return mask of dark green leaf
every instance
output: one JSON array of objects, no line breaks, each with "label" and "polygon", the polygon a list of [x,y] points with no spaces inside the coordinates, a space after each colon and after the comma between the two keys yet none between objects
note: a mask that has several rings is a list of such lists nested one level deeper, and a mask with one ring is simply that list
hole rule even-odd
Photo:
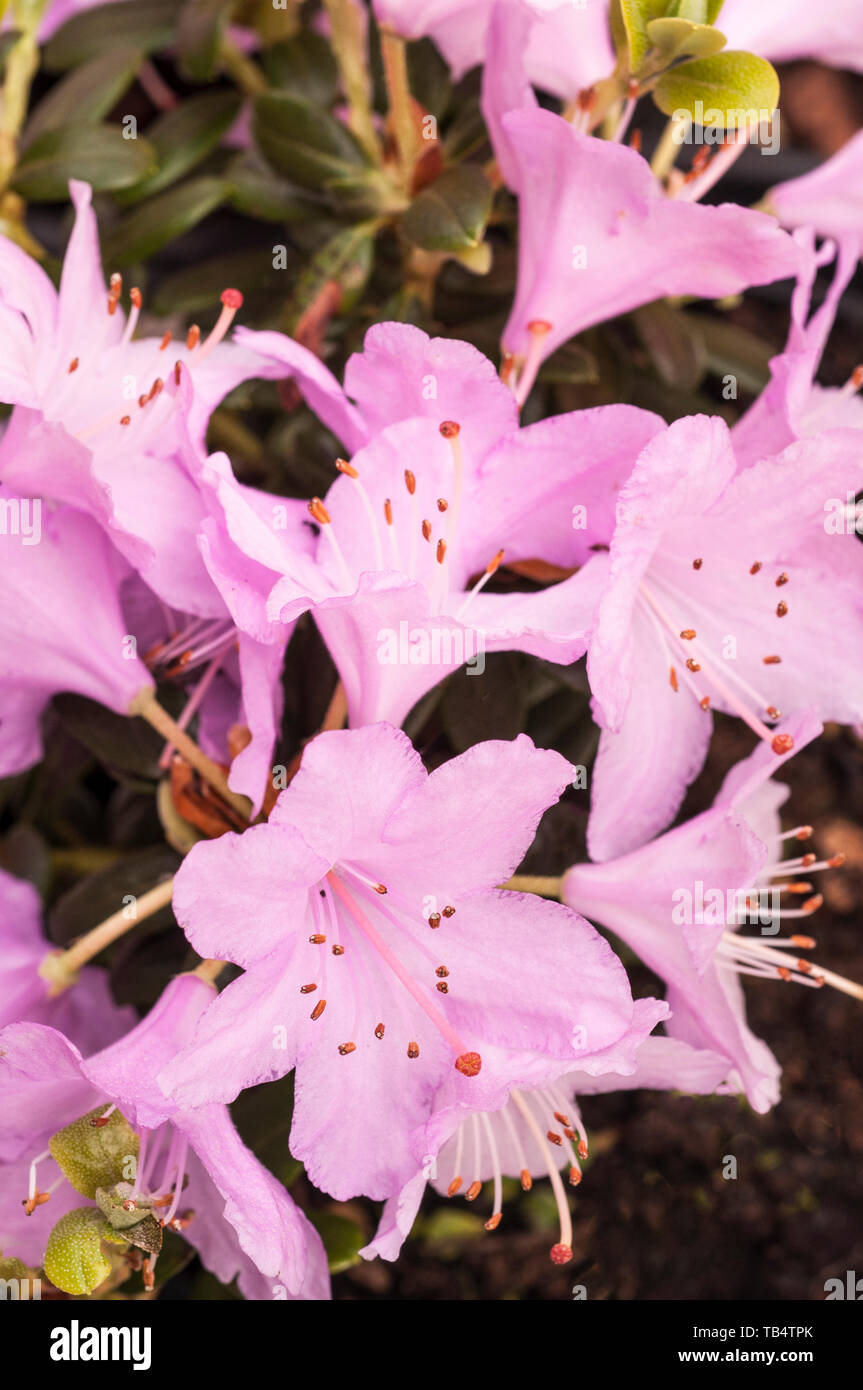
[{"label": "dark green leaf", "polygon": [[60,201],[68,198],[68,182],[72,177],[87,182],[97,191],[127,188],[141,179],[155,166],[155,151],[145,139],[125,139],[120,125],[96,125],[85,122],[68,124],[58,129],[44,131],[22,152],[12,184],[15,191],[28,200],[43,201]]},{"label": "dark green leaf", "polygon": [[230,202],[237,210],[249,216],[263,220],[290,224],[308,221],[320,214],[320,206],[289,183],[274,176],[272,171],[255,151],[246,151],[233,159],[224,174],[230,189]]},{"label": "dark green leaf", "polygon": [[485,671],[462,667],[449,678],[440,709],[443,724],[451,743],[458,754],[486,739],[512,739],[523,729],[526,712],[524,673],[524,660],[518,653],[504,652],[485,654]]},{"label": "dark green leaf", "polygon": [[[166,845],[157,845],[126,856],[81,880],[54,903],[48,914],[48,930],[50,939],[58,945],[65,946],[109,916],[131,905],[128,900],[142,895],[178,869],[180,858]],[[174,921],[170,909],[166,908],[146,919],[147,930],[160,930]]]},{"label": "dark green leaf", "polygon": [[212,310],[218,303],[220,293],[227,286],[237,287],[246,297],[257,291],[269,291],[271,296],[284,295],[291,280],[286,271],[273,269],[271,250],[265,246],[212,258],[183,269],[161,280],[151,303],[154,314],[167,316],[172,313],[195,315]]},{"label": "dark green leaf", "polygon": [[634,310],[633,317],[636,327],[657,371],[665,383],[680,390],[693,391],[699,386],[706,368],[706,357],[703,340],[695,324],[684,311],[661,300]]},{"label": "dark green leaf", "polygon": [[476,247],[480,243],[491,208],[492,196],[491,186],[479,165],[465,164],[447,171],[432,185],[421,192],[401,219],[401,231],[412,243],[426,250],[456,252]]},{"label": "dark green leaf", "polygon": [[367,1238],[362,1229],[356,1222],[347,1217],[329,1211],[311,1210],[308,1215],[322,1239],[327,1253],[330,1273],[338,1273],[350,1268],[361,1260],[359,1252],[367,1242]]},{"label": "dark green leaf", "polygon": [[0,867],[33,885],[43,898],[51,882],[51,860],[49,847],[42,835],[34,827],[19,821],[0,842]]},{"label": "dark green leaf", "polygon": [[123,266],[149,257],[168,243],[194,227],[223,203],[228,197],[228,186],[224,180],[214,177],[201,176],[153,198],[123,218],[112,230],[105,243],[104,252],[106,261],[113,266]]},{"label": "dark green leaf", "polygon": [[361,148],[344,125],[325,111],[287,92],[268,92],[257,98],[254,104],[253,131],[258,147],[271,166],[300,186],[315,189],[324,189],[334,180],[355,174],[367,165]]},{"label": "dark green leaf", "polygon": [[140,67],[143,58],[139,51],[127,50],[99,55],[73,71],[53,86],[32,112],[24,131],[23,146],[29,145],[45,131],[62,127],[71,121],[78,124],[101,121],[111,110],[126,90]]},{"label": "dark green leaf", "polygon": [[281,1079],[248,1088],[241,1093],[231,1106],[231,1115],[244,1142],[286,1187],[290,1186],[302,1170],[302,1164],[291,1155],[289,1146],[294,1100],[293,1072]]},{"label": "dark green leaf", "polygon": [[336,99],[339,91],[339,70],[330,45],[323,36],[304,29],[292,38],[273,45],[263,51],[261,62],[265,73],[273,87],[287,89],[294,95],[320,107],[330,107]]},{"label": "dark green leaf", "polygon": [[430,39],[422,39],[409,45],[407,55],[408,74],[411,94],[420,105],[440,121],[446,112],[452,91],[449,69],[436,46]]},{"label": "dark green leaf", "polygon": [[348,228],[332,237],[315,256],[299,278],[285,316],[285,329],[290,332],[307,308],[313,303],[324,286],[330,281],[336,282],[342,289],[341,309],[350,308],[356,301],[367,283],[373,264],[376,223],[362,223]]},{"label": "dark green leaf", "polygon": [[478,98],[471,98],[461,106],[455,118],[449,126],[443,139],[443,149],[447,162],[457,163],[465,159],[481,148],[488,138],[484,119]]},{"label": "dark green leaf", "polygon": [[186,0],[180,9],[177,27],[177,51],[183,73],[193,81],[204,82],[211,80],[216,73],[221,46],[234,0]]},{"label": "dark green leaf", "polygon": [[100,54],[134,49],[150,53],[168,46],[173,40],[178,11],[176,0],[125,0],[121,3],[104,3],[73,17],[54,34],[43,51],[43,62],[48,71],[63,71],[89,61]]},{"label": "dark green leaf", "polygon": [[111,768],[143,778],[154,778],[163,743],[155,732],[144,720],[126,718],[85,697],[73,694],[63,694],[55,697],[53,706],[65,728],[101,761]]},{"label": "dark green leaf", "polygon": [[149,176],[117,198],[121,206],[133,203],[162,191],[188,172],[218,146],[223,136],[236,120],[243,101],[238,93],[227,90],[216,90],[193,96],[160,117],[148,128],[146,137],[155,150],[158,166]]}]

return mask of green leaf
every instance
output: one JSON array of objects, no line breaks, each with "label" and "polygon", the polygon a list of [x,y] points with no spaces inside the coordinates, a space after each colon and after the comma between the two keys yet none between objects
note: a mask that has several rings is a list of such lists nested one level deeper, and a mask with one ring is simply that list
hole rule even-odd
[{"label": "green leaf", "polygon": [[524,673],[525,661],[519,653],[501,652],[485,654],[485,670],[463,667],[453,673],[447,682],[440,712],[445,730],[456,752],[460,753],[477,743],[489,739],[510,740],[523,730],[527,709]]},{"label": "green leaf", "polygon": [[91,1207],[81,1207],[68,1212],[58,1221],[49,1234],[44,1261],[44,1271],[51,1283],[64,1292],[79,1297],[88,1295],[107,1278],[111,1270],[111,1265],[101,1248],[102,1233],[105,1223],[99,1209]]},{"label": "green leaf", "polygon": [[114,266],[122,266],[150,257],[168,243],[191,229],[226,201],[229,192],[227,182],[217,177],[201,176],[153,198],[130,213],[113,228],[105,242],[104,255],[107,262]]},{"label": "green leaf", "polygon": [[666,8],[666,14],[670,17],[678,17],[693,21],[698,24],[710,25],[714,24],[722,8],[723,0],[675,0]]},{"label": "green leaf", "polygon": [[122,205],[133,203],[162,191],[188,172],[218,146],[223,136],[236,120],[242,105],[242,98],[238,93],[227,90],[216,90],[193,96],[174,109],[161,116],[148,128],[146,138],[156,152],[158,168],[139,183],[119,196],[117,201]]},{"label": "green leaf", "polygon": [[681,64],[663,75],[658,81],[653,93],[657,105],[667,116],[684,109],[694,118],[697,111],[696,102],[701,102],[701,115],[711,117],[704,123],[726,128],[745,113],[750,113],[755,120],[761,112],[773,113],[779,100],[779,79],[772,65],[764,59],[745,52],[723,52],[707,58],[698,58]]},{"label": "green leaf", "polygon": [[220,49],[234,0],[186,0],[180,10],[177,28],[177,51],[182,72],[193,81],[204,82],[212,80],[218,70]]},{"label": "green leaf", "polygon": [[44,201],[62,201],[68,198],[68,180],[74,178],[88,182],[96,192],[126,188],[142,179],[155,165],[155,151],[145,139],[124,139],[120,125],[95,125],[84,122],[68,124],[58,129],[44,131],[22,152],[12,184],[13,189],[27,200]]},{"label": "green leaf", "polygon": [[98,759],[113,770],[140,778],[156,779],[158,761],[164,742],[144,720],[132,719],[116,713],[85,697],[65,692],[54,698],[53,707],[65,728]]},{"label": "green leaf", "polygon": [[280,91],[263,94],[255,100],[253,122],[254,139],[263,156],[274,169],[302,187],[325,190],[333,180],[354,176],[367,165],[362,149],[344,125],[325,111],[287,92]]},{"label": "green leaf", "polygon": [[168,46],[173,40],[177,17],[177,0],[123,0],[123,3],[104,3],[73,17],[54,34],[43,51],[43,62],[48,71],[60,72],[87,62],[98,55],[134,49],[149,53]]},{"label": "green leaf", "polygon": [[646,24],[666,13],[666,0],[612,0],[610,11],[611,30],[620,69],[631,74],[638,72],[650,47]]},{"label": "green leaf", "polygon": [[707,368],[717,376],[733,375],[740,390],[756,394],[763,389],[770,377],[769,362],[776,348],[725,317],[688,311],[688,317],[694,324],[705,347]]},{"label": "green leaf", "polygon": [[131,83],[143,60],[140,51],[128,50],[98,55],[60,80],[38,104],[29,118],[23,134],[23,147],[27,146],[47,130],[58,129],[71,121],[78,124],[101,121],[112,109]]},{"label": "green leaf", "polygon": [[306,222],[320,215],[321,207],[286,181],[274,177],[273,172],[254,150],[238,154],[231,162],[225,172],[231,204],[240,212],[261,220],[292,224]]},{"label": "green leaf", "polygon": [[285,313],[286,330],[290,332],[305,311],[315,300],[327,282],[335,281],[342,290],[341,311],[349,309],[356,303],[368,280],[373,265],[375,236],[377,228],[375,221],[357,224],[338,233],[328,241],[305,268],[296,284],[290,303]]},{"label": "green leaf", "polygon": [[696,23],[680,18],[660,18],[647,24],[647,32],[652,45],[660,51],[665,62],[672,62],[684,57],[710,57],[725,47],[726,36],[710,25]]},{"label": "green leaf", "polygon": [[638,308],[632,313],[635,325],[659,375],[666,384],[680,390],[692,392],[699,386],[706,370],[706,354],[703,341],[696,325],[682,310],[661,300]]},{"label": "green leaf", "polygon": [[251,1087],[243,1091],[231,1105],[231,1116],[244,1142],[285,1187],[290,1187],[302,1170],[302,1164],[290,1154],[289,1144],[294,1102],[294,1076],[290,1074],[278,1080]]},{"label": "green leaf", "polygon": [[328,1211],[312,1210],[308,1214],[323,1241],[327,1254],[330,1273],[340,1273],[359,1263],[361,1258],[359,1252],[367,1242],[365,1234],[360,1226],[350,1218]]},{"label": "green leaf", "polygon": [[492,190],[488,180],[478,164],[463,164],[447,171],[433,184],[421,192],[401,219],[401,231],[412,243],[426,250],[457,252],[474,248],[481,242],[492,204]]},{"label": "green leaf", "polygon": [[151,308],[156,315],[198,315],[213,308],[218,302],[221,291],[227,286],[235,286],[247,297],[257,292],[267,292],[271,297],[286,292],[287,271],[272,268],[272,258],[265,249],[258,247],[216,257],[185,268],[161,280],[151,302]]},{"label": "green leaf", "polygon": [[104,1103],[55,1133],[49,1141],[50,1152],[70,1184],[83,1196],[95,1200],[97,1189],[111,1187],[118,1182],[133,1179],[139,1151],[139,1138],[119,1110],[115,1109],[102,1125],[94,1126],[92,1121],[101,1117],[106,1109]]},{"label": "green leaf", "polygon": [[264,72],[273,87],[289,90],[292,94],[320,107],[330,107],[337,98],[339,90],[339,69],[330,44],[324,37],[309,30],[304,30],[289,39],[275,44],[263,51],[261,60]]},{"label": "green leaf", "polygon": [[[147,848],[122,855],[112,863],[83,878],[54,902],[48,914],[48,934],[54,944],[64,947],[125,906],[133,907],[128,898],[142,896],[156,884],[177,871],[179,864],[178,855],[161,842]],[[143,920],[140,930],[162,930],[173,923],[171,909],[167,907]]]}]

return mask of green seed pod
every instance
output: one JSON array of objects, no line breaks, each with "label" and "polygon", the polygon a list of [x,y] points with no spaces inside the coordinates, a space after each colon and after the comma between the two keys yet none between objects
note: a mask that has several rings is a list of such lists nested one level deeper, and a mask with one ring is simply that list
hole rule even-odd
[{"label": "green seed pod", "polygon": [[44,1262],[45,1274],[56,1287],[66,1293],[80,1296],[90,1294],[110,1274],[111,1265],[101,1248],[101,1235],[106,1223],[98,1208],[82,1207],[66,1213],[56,1224],[49,1235]]},{"label": "green seed pod", "polygon": [[115,1109],[103,1124],[94,1125],[92,1121],[101,1119],[105,1109],[104,1104],[57,1132],[49,1141],[50,1152],[75,1191],[95,1201],[97,1188],[110,1188],[130,1175],[128,1168],[129,1161],[137,1162],[140,1140],[121,1113]]}]

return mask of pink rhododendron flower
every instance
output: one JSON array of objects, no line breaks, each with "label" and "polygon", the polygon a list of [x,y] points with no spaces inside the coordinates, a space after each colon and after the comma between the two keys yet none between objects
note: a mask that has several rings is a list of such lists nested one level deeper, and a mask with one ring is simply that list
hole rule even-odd
[{"label": "pink rhododendron flower", "polygon": [[[307,746],[299,772],[280,797],[267,824],[193,848],[176,878],[174,909],[195,949],[242,964],[245,974],[224,990],[200,1021],[191,1045],[160,1073],[160,1084],[181,1105],[196,1105],[233,1097],[241,1088],[297,1069],[291,1145],[314,1183],[341,1199],[360,1193],[386,1199],[423,1163],[428,1122],[436,1114],[499,1106],[525,1073],[539,1081],[552,1078],[621,1038],[632,1025],[633,1004],[624,972],[606,944],[567,911],[529,895],[499,891],[530,843],[539,817],[566,785],[572,770],[558,754],[536,750],[528,738],[479,745],[428,775],[405,734],[384,725],[320,735]],[[494,1063],[494,1049],[508,1053],[502,1072]]]},{"label": "pink rhododendron flower", "polygon": [[715,23],[727,37],[729,49],[744,49],[776,62],[785,62],[808,58],[839,67],[863,70],[863,22],[857,0],[825,0],[824,4],[814,5],[807,0],[725,0]]},{"label": "pink rhododendron flower", "polygon": [[[141,305],[140,291],[132,289],[129,316],[121,309],[122,279],[117,275],[106,288],[99,251],[98,233],[87,184],[71,181],[70,192],[77,211],[58,295],[43,270],[14,243],[0,237],[0,401],[16,406],[0,447],[0,468],[5,483],[20,492],[64,502],[88,511],[108,530],[120,550],[166,603],[207,616],[218,603],[194,539],[206,511],[193,479],[177,457],[186,420],[193,439],[201,444],[211,412],[232,387],[258,371],[254,355],[221,341],[243,299],[237,291],[225,290],[221,318],[206,341],[192,328],[185,343],[173,344],[168,333],[161,338],[134,338]],[[185,373],[190,375],[195,391],[177,390]]]},{"label": "pink rhododendron flower", "polygon": [[[814,383],[827,339],[832,328],[839,301],[856,269],[857,249],[846,237],[837,248],[827,241],[816,254],[812,231],[794,234],[806,252],[805,268],[801,270],[791,303],[791,320],[786,348],[770,361],[771,381],[732,429],[733,448],[741,467],[780,452],[796,440],[833,427],[863,428],[863,403],[856,394],[863,383],[857,369],[843,388],[827,388]],[[818,268],[832,260],[835,254],[836,262],[832,281],[820,307],[810,313],[813,285]]]},{"label": "pink rhododendron flower", "polygon": [[387,426],[414,417],[423,417],[438,423],[445,418],[462,422],[465,447],[473,452],[484,451],[518,426],[518,410],[512,394],[501,380],[493,363],[470,344],[449,338],[432,338],[414,325],[385,322],[371,326],[365,336],[363,350],[347,359],[343,386],[309,349],[280,333],[236,329],[233,342],[263,363],[261,375],[281,376],[286,372],[294,376],[311,408],[351,452],[356,451]]},{"label": "pink rhododendron flower", "polygon": [[[762,1113],[778,1100],[779,1065],[766,1046],[747,1027],[740,975],[819,986],[826,980],[842,988],[848,983],[799,955],[815,942],[797,933],[797,922],[810,917],[822,901],[803,877],[840,862],[842,857],[820,863],[813,854],[783,861],[784,844],[807,838],[812,828],[800,826],[782,835],[778,813],[788,789],[767,779],[778,764],[762,744],[753,754],[729,773],[712,809],[635,851],[602,865],[580,864],[569,870],[563,880],[563,900],[619,935],[668,985],[669,1033],[695,1046],[720,1052],[733,1062],[732,1089],[743,1089],[753,1107]],[[783,726],[798,749],[822,731],[819,720],[810,711]],[[747,921],[760,922],[759,934],[742,931]],[[791,935],[777,934],[790,925]]]},{"label": "pink rhododendron flower", "polygon": [[478,63],[491,61],[487,48],[488,28],[496,11],[509,25],[520,25],[523,17],[536,21],[525,44],[524,63],[531,80],[541,88],[566,99],[612,73],[615,63],[605,0],[475,0],[373,0],[378,23],[387,24],[405,38],[431,37],[449,62],[456,79]]},{"label": "pink rhododendron flower", "polygon": [[51,1025],[67,1035],[85,1055],[107,1045],[134,1025],[136,1018],[133,1009],[116,1007],[111,997],[105,970],[87,966],[82,969],[75,987],[51,997],[47,980],[39,974],[39,966],[53,948],[41,932],[41,903],[37,891],[31,884],[0,870],[0,1026],[24,1020]]},{"label": "pink rhododendron flower", "polygon": [[[319,1237],[282,1186],[242,1143],[224,1106],[212,1105],[190,1112],[168,1102],[155,1083],[155,1074],[191,1036],[195,1023],[215,998],[215,988],[193,974],[172,980],[148,1016],[123,1039],[87,1060],[59,1031],[36,1024],[12,1024],[0,1033],[4,1064],[0,1072],[0,1153],[9,1165],[1,1185],[5,1191],[30,1168],[30,1189],[18,1190],[17,1212],[24,1197],[32,1204],[50,1184],[45,1169],[55,1176],[56,1164],[40,1151],[50,1135],[104,1102],[107,1116],[117,1107],[139,1136],[140,1149],[127,1200],[153,1206],[165,1226],[179,1230],[196,1247],[205,1265],[224,1283],[236,1277],[246,1298],[283,1297],[328,1298],[326,1259]],[[32,1233],[8,1209],[9,1195],[5,1195],[0,1220],[0,1244],[6,1253],[39,1265],[45,1238],[45,1216]],[[68,1208],[82,1205],[62,1189],[62,1208],[52,1195],[34,1208],[50,1207],[49,1226]],[[148,1258],[150,1277],[156,1260]]]},{"label": "pink rhododendron flower", "polygon": [[620,494],[610,553],[609,581],[597,609],[587,660],[594,712],[603,729],[594,771],[588,839],[591,858],[604,860],[636,848],[674,817],[686,788],[702,766],[711,733],[710,707],[738,715],[778,754],[787,741],[765,724],[816,705],[822,718],[855,724],[863,712],[863,679],[847,655],[863,642],[863,607],[860,599],[863,555],[853,534],[827,534],[825,502],[853,492],[859,480],[859,436],[855,430],[831,430],[738,472],[727,426],[720,419],[700,416],[678,420],[647,445]]},{"label": "pink rhododendron flower", "polygon": [[416,1217],[429,1175],[433,1188],[441,1195],[478,1200],[484,1183],[493,1182],[493,1211],[484,1228],[494,1231],[502,1219],[503,1177],[518,1178],[524,1191],[531,1190],[534,1179],[550,1177],[560,1222],[559,1238],[550,1252],[554,1263],[565,1263],[571,1258],[572,1223],[559,1168],[567,1167],[569,1184],[577,1187],[582,1179],[581,1163],[588,1157],[588,1137],[579,1106],[579,1097],[626,1089],[673,1089],[696,1094],[713,1094],[726,1079],[730,1067],[728,1057],[666,1037],[646,1037],[656,1021],[656,1001],[636,1001],[632,1030],[621,1046],[612,1047],[591,1060],[591,1069],[583,1066],[542,1087],[513,1090],[504,1106],[492,1113],[474,1113],[461,1120],[443,1144],[434,1162],[386,1202],[374,1240],[361,1252],[367,1258],[396,1259]]},{"label": "pink rhododendron flower", "polygon": [[[0,585],[5,596],[0,615],[0,777],[32,767],[43,756],[39,718],[54,693],[70,691],[92,698],[120,714],[128,714],[137,695],[154,684],[149,672],[130,644],[119,601],[119,587],[129,569],[96,523],[85,514],[65,506],[43,514],[41,499],[19,498],[3,487],[0,498],[6,517],[16,518],[16,529],[0,537]],[[39,535],[30,525],[38,519]]]},{"label": "pink rhododendron flower", "polygon": [[[863,251],[863,132],[858,132],[840,150],[809,173],[774,186],[766,196],[765,206],[778,217],[784,227],[812,227],[821,235],[833,237],[854,247],[858,257]],[[863,32],[860,33],[861,51],[863,53]]]},{"label": "pink rhododendron flower", "polygon": [[522,366],[517,395],[523,401],[541,362],[558,346],[591,325],[663,296],[685,294],[715,298],[797,274],[801,254],[792,240],[766,215],[729,204],[708,207],[668,196],[641,155],[629,147],[583,134],[554,114],[537,108],[502,115],[510,164],[516,171],[520,226],[518,279],[514,304],[502,336],[503,349]]},{"label": "pink rhododendron flower", "polygon": [[[213,456],[201,474],[214,512],[223,509],[222,535],[205,525],[211,571],[226,599],[232,588],[235,620],[258,637],[275,621],[290,622],[310,608],[344,681],[351,724],[402,720],[418,699],[450,672],[492,650],[520,649],[560,662],[573,661],[584,652],[587,628],[605,579],[600,564],[537,593],[489,594],[487,586],[505,554],[507,563],[539,558],[567,568],[587,560],[595,534],[613,514],[613,486],[626,478],[641,447],[663,426],[658,416],[623,405],[576,412],[518,430],[516,404],[487,359],[467,344],[433,339],[407,325],[383,324],[368,332],[364,350],[347,363],[346,388],[358,403],[373,439],[348,461],[339,461],[342,477],[308,509],[321,533],[310,555],[289,517],[274,527],[273,499],[237,484],[225,456]],[[572,510],[575,489],[585,512],[584,525],[575,531]],[[269,573],[267,609],[262,613],[262,586]],[[458,415],[441,417],[451,407]]]}]

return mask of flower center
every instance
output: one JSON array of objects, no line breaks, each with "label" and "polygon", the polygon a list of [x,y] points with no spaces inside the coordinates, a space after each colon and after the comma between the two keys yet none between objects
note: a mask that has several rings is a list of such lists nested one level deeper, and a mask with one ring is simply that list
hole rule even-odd
[{"label": "flower center", "polygon": [[[655,631],[668,664],[670,685],[673,692],[679,693],[684,684],[705,712],[709,711],[712,692],[779,756],[789,753],[795,748],[793,738],[787,734],[776,734],[763,720],[775,722],[782,718],[781,710],[737,671],[733,661],[728,661],[720,674],[720,663],[724,658],[710,650],[706,640],[690,622],[693,615],[703,614],[709,631],[714,619],[703,603],[682,592],[663,575],[651,573],[649,584],[642,581],[637,599]],[[775,615],[781,619],[788,614],[788,603],[780,597],[775,606]],[[767,668],[781,663],[781,655],[770,653],[761,658]],[[789,575],[783,571],[775,577],[774,586],[782,590],[789,581]],[[674,619],[673,610],[684,604],[687,617],[684,622]],[[692,561],[692,569],[696,574],[703,567],[703,559],[697,558]],[[750,575],[757,575],[763,567],[757,560],[750,566]]]},{"label": "flower center", "polygon": [[[346,1040],[337,1046],[340,1055],[346,1056],[356,1051],[357,998],[369,997],[369,984],[364,959],[369,957],[366,946],[391,973],[441,1036],[455,1056],[455,1068],[468,1078],[478,1075],[482,1065],[480,1054],[469,1048],[449,1021],[435,996],[449,995],[448,968],[435,963],[435,955],[418,941],[411,925],[381,902],[390,890],[352,865],[340,862],[310,894],[312,918],[316,929],[308,939],[316,954],[315,973],[320,969],[320,994],[309,1016],[313,1022],[321,1017],[326,1007],[327,953],[320,950],[329,943],[331,955],[341,962],[338,967],[352,974],[354,1013]],[[434,995],[428,985],[419,982],[392,949],[383,933],[393,926],[403,936],[407,927],[411,943],[427,959],[434,978]],[[432,930],[440,927],[442,918],[454,917],[456,909],[449,904],[439,913],[433,910],[425,920]],[[409,1037],[405,1051],[412,1060],[420,1057],[420,1041]],[[374,1036],[380,1042],[386,1037],[387,1020],[376,1021]],[[315,979],[299,987],[302,995],[318,993],[319,981]],[[395,895],[405,917],[412,916],[410,902]]]},{"label": "flower center", "polygon": [[[452,586],[452,563],[457,554],[461,528],[464,487],[464,463],[460,424],[445,420],[439,427],[441,435],[450,445],[452,457],[451,485],[448,496],[439,496],[428,509],[436,519],[420,515],[416,473],[407,467],[403,474],[405,494],[402,499],[384,498],[379,514],[354,464],[342,458],[336,460],[336,469],[352,482],[365,519],[366,533],[370,541],[371,562],[377,571],[383,571],[388,564],[428,589],[432,612],[438,616],[444,611]],[[307,503],[310,514],[325,536],[334,557],[345,593],[354,592],[360,569],[352,571],[328,508],[319,496]],[[460,620],[472,599],[482,589],[498,568],[504,552],[500,550],[467,594],[455,617]],[[397,527],[406,507],[407,524]]]},{"label": "flower center", "polygon": [[[127,443],[133,438],[137,448],[143,449],[156,432],[165,425],[175,407],[175,394],[164,390],[166,377],[173,374],[174,390],[181,384],[183,366],[192,372],[224,338],[244,298],[238,290],[226,289],[221,296],[222,309],[214,328],[204,341],[196,324],[187,332],[184,355],[175,359],[172,370],[168,366],[172,334],[167,331],[143,371],[133,373],[122,370],[124,353],[132,342],[142,307],[141,291],[134,286],[129,293],[131,307],[122,338],[105,353],[98,341],[71,359],[52,402],[55,418],[62,418],[72,433],[81,441],[89,444],[97,438],[100,445]],[[80,390],[81,380],[103,389],[109,397],[111,384],[118,387],[123,405],[112,403],[105,413],[95,418],[78,418],[85,399]],[[122,276],[111,275],[107,304],[108,316],[115,315],[122,293]]]}]

